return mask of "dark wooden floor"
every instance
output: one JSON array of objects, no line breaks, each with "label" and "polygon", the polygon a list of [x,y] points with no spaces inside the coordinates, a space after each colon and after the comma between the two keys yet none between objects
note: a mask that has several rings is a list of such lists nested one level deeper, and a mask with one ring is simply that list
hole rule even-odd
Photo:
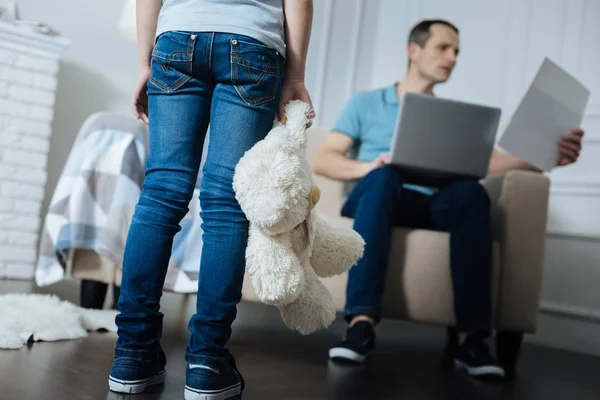
[{"label": "dark wooden floor", "polygon": [[[343,334],[344,326],[339,320],[331,328],[308,337],[303,337],[288,330],[283,326],[275,309],[256,304],[241,304],[230,346],[247,381],[244,400],[325,400],[405,399],[418,400],[521,399],[525,400],[600,399],[600,358],[526,344],[516,380],[502,383],[486,383],[477,381],[442,367],[444,332],[442,328],[386,320],[379,326],[377,351],[367,365],[359,367],[338,366],[327,362],[327,348]],[[107,333],[92,333],[88,339],[60,342],[36,343],[19,350],[0,350],[0,400],[124,399],[129,397],[110,393],[107,387],[107,375],[111,365],[115,335]],[[152,392],[130,397],[136,399],[182,399],[185,380],[183,354],[188,336],[187,321],[193,310],[195,298],[166,293],[163,298],[163,310],[165,314],[164,345],[168,360],[168,375],[166,383]],[[55,293],[67,300],[77,303],[78,285],[74,282],[65,282],[46,288],[37,289],[27,282],[0,281],[0,293],[37,291]]]}]

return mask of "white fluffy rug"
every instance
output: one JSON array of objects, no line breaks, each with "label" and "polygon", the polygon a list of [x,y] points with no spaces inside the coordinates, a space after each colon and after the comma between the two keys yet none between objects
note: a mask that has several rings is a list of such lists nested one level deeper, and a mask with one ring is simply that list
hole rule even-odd
[{"label": "white fluffy rug", "polygon": [[92,310],[79,307],[69,302],[64,301],[53,295],[37,294],[26,294],[17,293],[0,295],[0,349],[19,349],[30,340],[37,341],[54,341],[87,337],[87,331],[95,331],[101,329],[105,329],[111,332],[116,332],[115,317],[118,311],[110,310]]}]

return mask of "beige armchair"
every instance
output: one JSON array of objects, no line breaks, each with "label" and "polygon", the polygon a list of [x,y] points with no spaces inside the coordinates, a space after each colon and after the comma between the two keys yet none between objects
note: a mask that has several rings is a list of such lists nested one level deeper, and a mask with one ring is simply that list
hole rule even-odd
[{"label": "beige armchair", "polygon": [[[493,269],[493,327],[501,332],[498,337],[505,364],[515,364],[523,334],[535,332],[539,302],[545,241],[549,186],[549,178],[537,173],[516,171],[489,177],[483,181],[492,201],[494,246]],[[383,317],[450,326],[454,324],[453,302],[449,263],[449,234],[427,230],[396,228],[393,234],[393,243],[388,265],[385,291],[383,297]],[[352,227],[353,220],[339,216],[344,194],[344,184],[316,176],[322,195],[317,209],[337,224]],[[333,296],[338,312],[344,309],[347,274],[323,280]],[[316,128],[311,128],[309,139],[309,157],[313,157],[328,132]],[[245,280],[242,298],[249,301],[257,301],[249,280]]]}]

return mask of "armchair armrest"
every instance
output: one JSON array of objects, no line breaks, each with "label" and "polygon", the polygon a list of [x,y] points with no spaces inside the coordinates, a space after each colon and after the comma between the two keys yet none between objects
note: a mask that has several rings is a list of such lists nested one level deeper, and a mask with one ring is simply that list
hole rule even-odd
[{"label": "armchair armrest", "polygon": [[547,176],[538,173],[526,171],[511,171],[504,174],[493,175],[482,181],[490,196],[492,207],[492,224],[494,237],[500,244],[500,272],[498,300],[495,325],[498,329],[534,332],[536,328],[541,288],[546,238],[550,180]]}]

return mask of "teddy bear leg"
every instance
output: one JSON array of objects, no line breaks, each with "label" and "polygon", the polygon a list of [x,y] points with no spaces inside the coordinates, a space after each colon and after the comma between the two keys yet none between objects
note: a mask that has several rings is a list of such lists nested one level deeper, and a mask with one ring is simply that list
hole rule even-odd
[{"label": "teddy bear leg", "polygon": [[295,330],[304,335],[310,334],[319,329],[326,328],[335,320],[336,314],[335,308],[331,294],[315,274],[305,271],[306,280],[304,290],[298,299],[291,303],[280,307],[280,311],[284,322],[288,328]]},{"label": "teddy bear leg", "polygon": [[363,254],[365,243],[362,237],[354,229],[343,227],[339,227],[327,221],[320,216],[316,217],[316,233],[310,259],[313,269],[319,277],[328,277],[341,274],[347,271],[356,264]]},{"label": "teddy bear leg", "polygon": [[259,299],[266,304],[279,306],[292,302],[302,293],[305,281],[303,268],[292,248],[289,234],[284,234],[268,236],[256,229],[250,228],[248,244],[246,251],[246,270],[256,293]]}]

